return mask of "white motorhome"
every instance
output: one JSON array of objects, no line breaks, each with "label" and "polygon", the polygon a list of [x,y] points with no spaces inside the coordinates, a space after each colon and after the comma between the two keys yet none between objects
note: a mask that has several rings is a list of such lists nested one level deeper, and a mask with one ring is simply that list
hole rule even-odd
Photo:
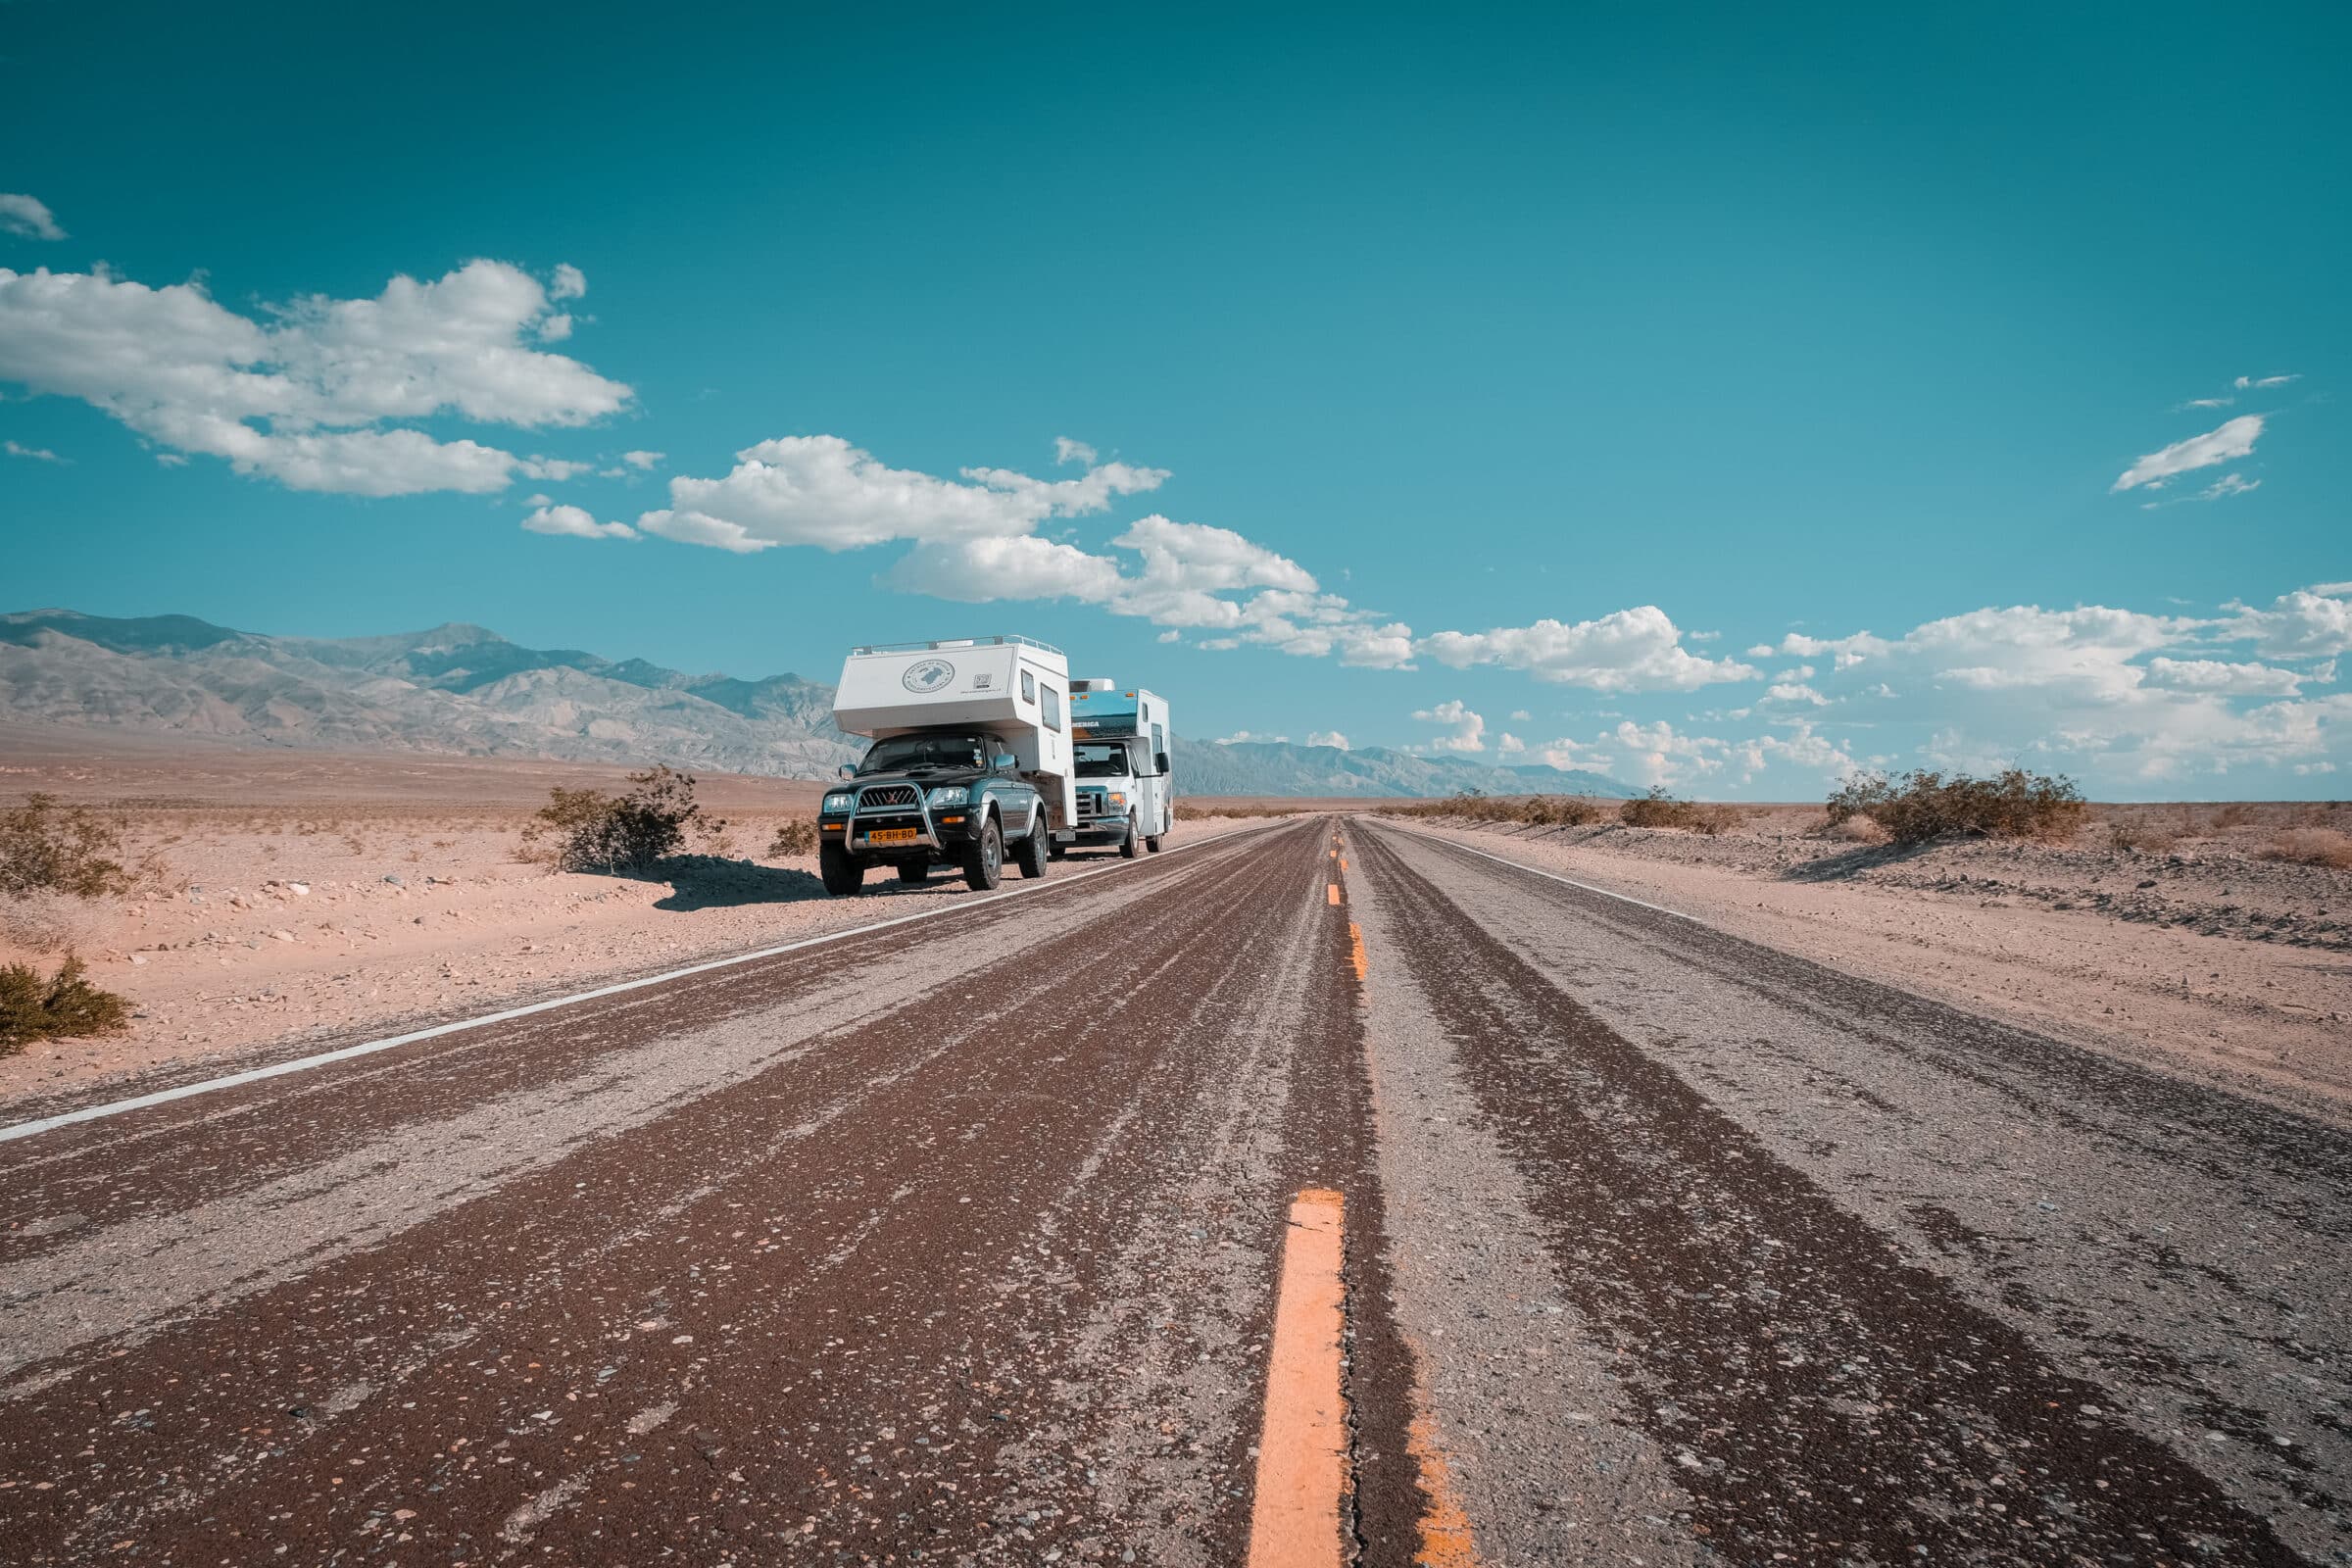
[{"label": "white motorhome", "polygon": [[1174,781],[1169,751],[1171,726],[1166,699],[1142,688],[1119,690],[1111,680],[1091,678],[1073,681],[1071,695],[1075,748],[1076,807],[1069,831],[1054,835],[1056,850],[1072,844],[1112,844],[1131,859],[1143,849],[1156,854],[1173,825]]},{"label": "white motorhome", "polygon": [[904,881],[922,881],[936,863],[957,864],[973,889],[995,888],[1008,848],[1025,876],[1044,876],[1055,830],[1068,828],[1076,813],[1067,660],[1059,649],[1021,636],[1001,635],[855,648],[845,662],[835,697],[834,720],[844,731],[875,738],[864,759],[821,803],[819,867],[829,893],[855,893],[868,868],[891,864]]}]

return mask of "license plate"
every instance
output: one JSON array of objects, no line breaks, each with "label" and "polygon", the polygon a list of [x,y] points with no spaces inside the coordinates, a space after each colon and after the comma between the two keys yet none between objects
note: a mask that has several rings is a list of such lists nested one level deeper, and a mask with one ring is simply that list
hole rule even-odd
[{"label": "license plate", "polygon": [[867,835],[868,843],[889,844],[914,842],[919,836],[919,830],[910,827],[903,828],[872,829]]}]

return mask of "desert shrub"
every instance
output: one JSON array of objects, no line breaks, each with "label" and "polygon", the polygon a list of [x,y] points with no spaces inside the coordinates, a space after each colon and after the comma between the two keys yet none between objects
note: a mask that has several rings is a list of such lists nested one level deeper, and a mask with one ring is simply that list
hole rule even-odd
[{"label": "desert shrub", "polygon": [[2062,840],[2072,837],[2088,818],[2088,806],[2071,779],[2011,768],[1989,778],[1924,770],[1899,775],[1856,774],[1827,799],[1829,822],[1838,824],[1857,814],[1868,814],[1898,845],[1921,845],[1944,838],[1969,836]]},{"label": "desert shrub", "polygon": [[633,789],[616,798],[595,790],[551,789],[551,801],[522,829],[525,851],[566,871],[636,871],[679,853],[689,832],[723,830],[724,824],[706,817],[694,798],[694,776],[660,765],[627,777]]},{"label": "desert shrub", "polygon": [[81,808],[61,808],[53,796],[35,793],[19,808],[0,810],[0,895],[17,899],[49,892],[88,900],[132,892],[132,880],[118,858],[123,852],[121,834],[113,825]]},{"label": "desert shrub", "polygon": [[122,997],[91,986],[84,977],[84,967],[79,958],[68,956],[55,974],[45,980],[34,967],[24,964],[0,965],[0,1056],[17,1054],[32,1040],[107,1033],[125,1027],[129,1005]]},{"label": "desert shrub", "polygon": [[1674,798],[1661,786],[1653,786],[1645,795],[1623,803],[1620,808],[1620,818],[1628,826],[1649,828],[1688,828],[1695,826],[1700,810],[1694,803]]},{"label": "desert shrub", "polygon": [[2295,828],[2278,833],[2257,855],[2262,859],[2352,870],[2352,838],[2339,831],[2324,828]]},{"label": "desert shrub", "polygon": [[1520,806],[1517,815],[1521,822],[1535,826],[1579,826],[1597,820],[1601,813],[1599,808],[1592,802],[1577,797],[1538,795],[1530,798]]},{"label": "desert shrub", "polygon": [[806,818],[793,818],[779,825],[766,853],[770,858],[810,856],[817,852],[819,835],[816,822]]},{"label": "desert shrub", "polygon": [[2130,851],[2155,855],[2168,854],[2180,843],[2180,834],[2176,830],[2158,823],[2142,821],[2109,821],[2109,848],[2119,851]]},{"label": "desert shrub", "polygon": [[1745,813],[1734,807],[1719,802],[1694,806],[1686,825],[1690,830],[1708,837],[1717,836],[1740,825],[1745,819]]},{"label": "desert shrub", "polygon": [[1820,831],[1820,836],[1840,842],[1870,846],[1885,845],[1888,838],[1886,831],[1872,817],[1865,813],[1857,812],[1835,821],[1825,822]]}]

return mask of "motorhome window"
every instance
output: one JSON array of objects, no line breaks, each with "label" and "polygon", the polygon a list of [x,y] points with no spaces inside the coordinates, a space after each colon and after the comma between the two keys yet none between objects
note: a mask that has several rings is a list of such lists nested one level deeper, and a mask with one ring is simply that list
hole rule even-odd
[{"label": "motorhome window", "polygon": [[1020,674],[1022,702],[1033,703],[1037,702],[1036,685],[1033,673],[1024,669]]},{"label": "motorhome window", "polygon": [[1127,754],[1123,745],[1081,745],[1074,747],[1076,777],[1084,778],[1124,776],[1128,771]]},{"label": "motorhome window", "polygon": [[987,738],[977,733],[936,733],[890,737],[877,742],[866,755],[858,771],[865,774],[944,768],[984,768],[987,764]]},{"label": "motorhome window", "polygon": [[1152,726],[1152,748],[1153,754],[1164,754],[1167,749],[1164,734],[1164,728],[1161,724],[1155,723]]},{"label": "motorhome window", "polygon": [[1047,727],[1057,731],[1062,728],[1061,696],[1057,688],[1048,685],[1043,688],[1041,703],[1044,722]]}]

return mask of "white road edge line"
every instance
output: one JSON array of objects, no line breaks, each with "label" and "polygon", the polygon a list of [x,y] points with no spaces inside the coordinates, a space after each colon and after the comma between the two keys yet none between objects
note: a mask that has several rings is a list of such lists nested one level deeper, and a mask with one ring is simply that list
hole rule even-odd
[{"label": "white road edge line", "polygon": [[1707,922],[1688,913],[1541,869],[1531,865],[1470,847],[1457,841],[1432,837],[1424,841],[1446,844],[1467,853],[1509,867],[1584,890],[1603,897],[1633,905],[1711,929]]},{"label": "white road edge line", "polygon": [[[1002,890],[982,900],[949,906],[701,963],[387,1038],[356,1044],[320,1054],[0,1128],[0,1144],[29,1137],[48,1131],[298,1072],[480,1027],[528,1016],[682,978],[929,919],[990,907],[1006,899],[1061,887],[1126,868],[1116,863]],[[1165,854],[1204,848],[1269,829],[1261,827],[1170,846]]]}]

